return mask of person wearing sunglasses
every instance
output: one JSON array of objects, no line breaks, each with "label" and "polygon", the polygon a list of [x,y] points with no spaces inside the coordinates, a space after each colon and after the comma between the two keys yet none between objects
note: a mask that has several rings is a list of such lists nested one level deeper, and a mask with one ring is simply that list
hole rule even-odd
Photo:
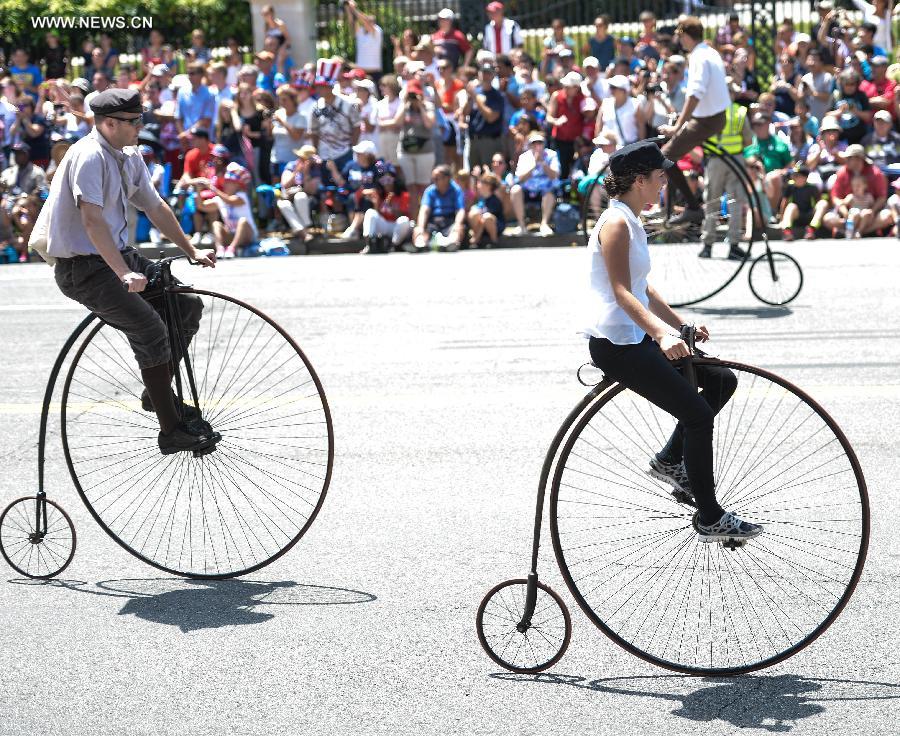
[{"label": "person wearing sunglasses", "polygon": [[[129,341],[146,388],[140,399],[144,410],[156,412],[160,428],[158,443],[162,454],[196,450],[209,442],[209,426],[197,421],[196,409],[186,405],[177,408],[171,385],[173,364],[180,358],[172,350],[159,299],[142,295],[155,264],[129,245],[127,216],[129,204],[145,213],[155,227],[187,255],[204,266],[215,266],[215,252],[195,248],[188,240],[172,212],[153,185],[137,144],[142,121],[141,97],[137,90],[112,89],[99,94],[92,103],[96,128],[72,146],[61,164],[64,173],[53,178],[49,194],[34,229],[46,235],[44,259],[54,263],[56,283],[64,295],[78,302],[113,327],[123,332]],[[183,294],[177,297],[185,336],[189,341],[199,328],[203,307],[199,296]]]}]

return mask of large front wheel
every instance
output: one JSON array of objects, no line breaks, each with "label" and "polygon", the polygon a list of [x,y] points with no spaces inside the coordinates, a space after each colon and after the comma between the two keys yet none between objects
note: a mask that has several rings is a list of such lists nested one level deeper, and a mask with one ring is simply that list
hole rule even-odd
[{"label": "large front wheel", "polygon": [[[202,317],[187,351],[203,417],[222,438],[213,452],[198,457],[186,452],[163,456],[157,445],[158,424],[155,414],[141,406],[142,383],[132,351],[123,333],[103,323],[97,324],[80,345],[66,378],[62,399],[62,437],[67,463],[76,488],[96,521],[118,544],[148,564],[174,574],[200,578],[223,578],[248,573],[272,562],[292,547],[306,533],[322,506],[331,477],[333,458],[332,422],[323,388],[310,362],[290,336],[271,319],[247,304],[216,293],[180,288],[175,293],[202,301]],[[186,402],[191,403],[187,361],[180,361],[180,371]]]},{"label": "large front wheel", "polygon": [[774,374],[735,363],[696,359],[697,371],[708,365],[732,370],[738,387],[715,419],[713,447],[717,499],[724,508],[764,527],[764,534],[740,545],[701,542],[692,524],[695,509],[674,499],[671,487],[651,476],[649,463],[675,430],[675,419],[620,384],[612,387],[582,415],[561,451],[551,488],[550,523],[556,558],[570,591],[586,615],[617,644],[650,663],[689,674],[730,675],[752,671],[780,662],[811,643],[828,628],[846,605],[860,577],[869,541],[869,505],[864,477],[852,448],[832,418],[806,394]]}]

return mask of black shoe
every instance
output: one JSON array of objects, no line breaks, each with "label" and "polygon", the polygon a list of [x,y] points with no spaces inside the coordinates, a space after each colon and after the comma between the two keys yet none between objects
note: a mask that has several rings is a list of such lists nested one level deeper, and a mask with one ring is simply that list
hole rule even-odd
[{"label": "black shoe", "polygon": [[159,432],[158,443],[160,450],[163,455],[173,454],[178,452],[187,451],[203,454],[212,449],[221,437],[215,433],[200,433],[197,426],[180,423],[175,429],[168,433]]},{"label": "black shoe", "polygon": [[702,249],[698,256],[700,258],[709,259],[712,255],[711,245],[707,244],[704,244]]},{"label": "black shoe", "polygon": [[738,261],[742,261],[746,259],[748,255],[748,251],[742,249],[735,245],[731,246],[728,257],[729,260]]},{"label": "black shoe", "polygon": [[673,226],[692,224],[698,224],[702,223],[704,216],[702,209],[695,209],[685,208],[682,212],[674,216],[668,220],[668,225]]},{"label": "black shoe", "polygon": [[[193,422],[201,420],[201,415],[198,409],[191,405],[181,402],[180,413],[182,420],[186,422]],[[142,409],[147,412],[154,412],[155,410],[151,401],[147,390],[145,389],[141,395],[141,401]],[[173,399],[178,409],[178,403],[177,398],[173,391]]]}]

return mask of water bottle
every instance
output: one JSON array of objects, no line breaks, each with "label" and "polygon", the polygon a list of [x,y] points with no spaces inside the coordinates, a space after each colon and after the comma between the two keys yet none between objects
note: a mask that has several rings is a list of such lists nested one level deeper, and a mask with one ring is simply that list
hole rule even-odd
[{"label": "water bottle", "polygon": [[850,239],[854,238],[854,218],[859,214],[860,210],[857,208],[850,208],[845,225],[845,238]]}]

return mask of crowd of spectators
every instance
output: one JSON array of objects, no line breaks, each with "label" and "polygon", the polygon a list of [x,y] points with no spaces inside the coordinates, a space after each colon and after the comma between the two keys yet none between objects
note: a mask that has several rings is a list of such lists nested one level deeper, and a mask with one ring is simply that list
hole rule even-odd
[{"label": "crowd of spectators", "polygon": [[[477,248],[528,232],[547,237],[560,229],[559,203],[575,200],[598,175],[615,148],[658,133],[685,105],[687,61],[668,28],[647,11],[640,14],[640,33],[614,37],[608,16],[597,16],[590,38],[577,43],[561,20],[554,21],[536,56],[525,52],[522,29],[497,0],[485,6],[489,20],[478,42],[458,30],[453,11],[442,9],[431,34],[387,38],[375,19],[349,0],[342,6],[355,41],[355,56],[301,64],[292,58],[291,30],[268,6],[262,10],[266,32],[264,46],[246,59],[235,37],[215,59],[200,29],[182,49],[152,30],[136,64],[121,62],[114,38],[106,34],[71,52],[50,32],[38,63],[16,48],[0,71],[0,253],[28,260],[27,237],[46,190],[69,145],[92,130],[91,97],[113,86],[140,90],[145,110],[140,148],[156,182],[196,241],[214,243],[223,258],[257,243],[263,231],[282,231],[306,241],[319,235],[366,239],[365,251]],[[719,144],[743,159],[773,223],[780,223],[786,238],[887,233],[900,221],[900,195],[887,196],[900,177],[900,100],[895,93],[900,67],[892,66],[891,8],[884,0],[855,0],[859,14],[836,9],[830,0],[818,0],[810,33],[796,30],[788,18],[777,29],[775,72],[770,82],[759,73],[753,41],[734,13],[723,27],[710,30],[710,43],[723,57],[733,101]],[[734,185],[696,150],[677,162],[695,189],[713,203]],[[740,217],[731,217],[730,239],[741,239]],[[394,52],[389,66],[382,64],[386,48]]]}]

